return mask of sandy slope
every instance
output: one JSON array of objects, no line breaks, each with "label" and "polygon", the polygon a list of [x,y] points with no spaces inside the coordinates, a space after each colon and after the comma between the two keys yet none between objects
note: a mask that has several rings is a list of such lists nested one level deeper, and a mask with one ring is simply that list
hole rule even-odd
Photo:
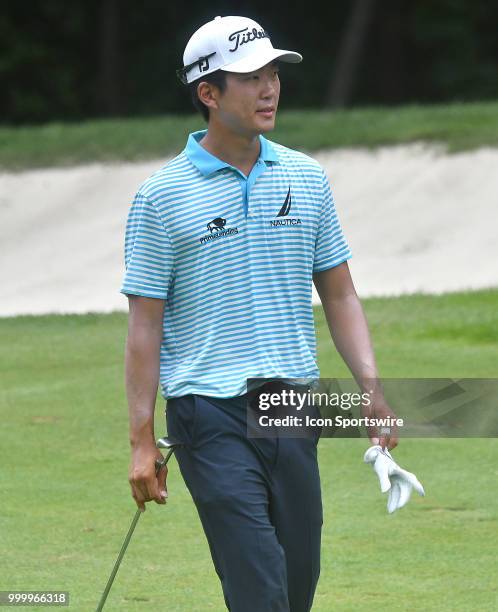
[{"label": "sandy slope", "polygon": [[[359,296],[388,295],[417,291],[438,292],[498,285],[497,207],[498,203],[498,149],[486,149],[449,156],[434,148],[413,145],[380,149],[375,152],[343,150],[314,154],[326,169],[334,191],[337,209],[353,252],[350,265]],[[0,316],[27,313],[103,311],[127,308],[126,298],[118,293],[123,264],[122,243],[127,210],[132,196],[142,180],[163,164],[164,159],[144,163],[105,165],[95,164],[67,169],[50,169],[0,174]]]}]

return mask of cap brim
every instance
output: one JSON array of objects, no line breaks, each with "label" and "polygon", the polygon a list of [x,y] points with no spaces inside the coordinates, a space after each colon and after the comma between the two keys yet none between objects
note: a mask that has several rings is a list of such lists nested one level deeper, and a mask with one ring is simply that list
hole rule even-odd
[{"label": "cap brim", "polygon": [[221,67],[220,70],[239,73],[248,73],[259,69],[275,60],[277,60],[289,63],[298,63],[302,61],[302,55],[296,52],[278,49],[271,49],[266,52],[251,55],[231,64]]}]

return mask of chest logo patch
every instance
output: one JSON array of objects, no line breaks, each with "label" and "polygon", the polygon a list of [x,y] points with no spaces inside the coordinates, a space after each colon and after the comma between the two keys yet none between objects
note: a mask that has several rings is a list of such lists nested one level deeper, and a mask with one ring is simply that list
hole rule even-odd
[{"label": "chest logo patch", "polygon": [[226,226],[227,222],[226,218],[218,217],[208,222],[206,226],[209,233],[204,235],[199,239],[201,244],[217,239],[239,233],[238,232],[238,228],[234,227],[228,228]]},{"label": "chest logo patch", "polygon": [[270,221],[270,226],[297,225],[301,225],[301,219],[293,217],[288,217],[291,207],[292,203],[291,187],[290,189],[290,185],[284,202],[282,206],[276,216],[277,218]]}]

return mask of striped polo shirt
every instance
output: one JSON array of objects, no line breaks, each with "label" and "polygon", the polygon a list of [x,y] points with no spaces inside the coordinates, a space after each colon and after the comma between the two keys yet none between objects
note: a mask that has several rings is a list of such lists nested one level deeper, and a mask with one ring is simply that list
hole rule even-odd
[{"label": "striped polo shirt", "polygon": [[316,344],[312,306],[312,273],[333,267],[350,258],[351,253],[337,217],[329,183],[321,166],[311,157],[260,137],[260,155],[249,176],[211,154],[198,143],[207,131],[191,133],[185,149],[140,185],[128,215],[125,240],[125,274],[120,292],[165,300],[163,336],[160,359],[160,382],[164,399],[195,393],[215,397],[234,397],[245,393],[247,378],[319,378],[316,360]]}]

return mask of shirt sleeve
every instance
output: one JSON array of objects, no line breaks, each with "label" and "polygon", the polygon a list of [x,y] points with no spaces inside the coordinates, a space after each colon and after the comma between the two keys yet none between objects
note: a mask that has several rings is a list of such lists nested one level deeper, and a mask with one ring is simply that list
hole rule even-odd
[{"label": "shirt sleeve", "polygon": [[128,214],[125,238],[125,271],[120,293],[130,294],[153,298],[166,299],[169,287],[173,277],[174,262],[172,245],[163,223],[155,206],[142,194],[138,192],[135,197]]},{"label": "shirt sleeve", "polygon": [[343,232],[337,215],[331,190],[327,177],[322,169],[323,200],[322,205],[321,216],[315,244],[315,249],[313,265],[313,273],[334,267],[351,258],[352,254]]}]

